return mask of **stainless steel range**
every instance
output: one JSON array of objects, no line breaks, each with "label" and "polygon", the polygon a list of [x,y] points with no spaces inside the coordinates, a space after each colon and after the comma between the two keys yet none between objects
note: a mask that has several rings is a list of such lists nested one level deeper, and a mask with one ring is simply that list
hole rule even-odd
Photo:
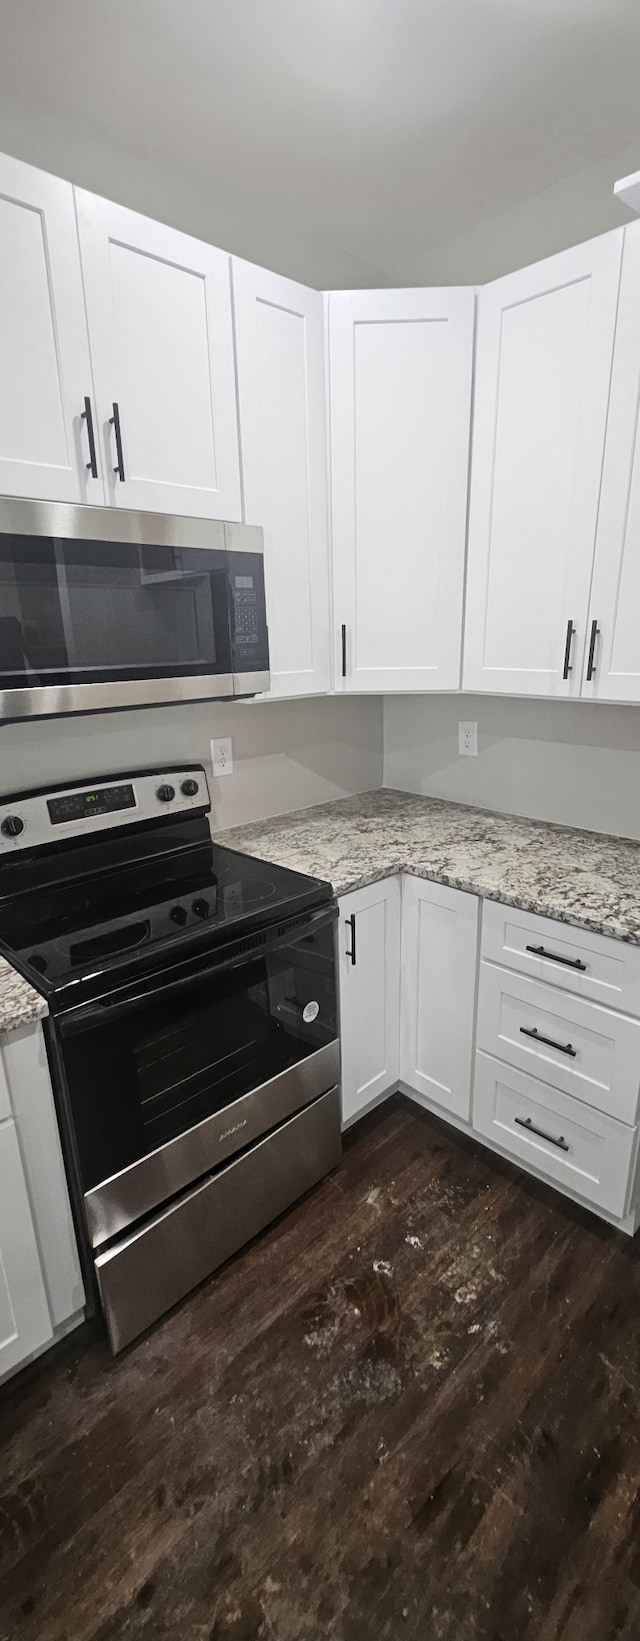
[{"label": "stainless steel range", "polygon": [[0,799],[0,946],[13,963],[48,999],[46,1034],[66,1158],[89,1289],[103,1311],[113,1351],[117,1352],[337,1164],[341,1153],[335,945],[337,910],[330,885],[234,852],[212,843],[207,816],[211,803],[201,765],[126,774]]}]

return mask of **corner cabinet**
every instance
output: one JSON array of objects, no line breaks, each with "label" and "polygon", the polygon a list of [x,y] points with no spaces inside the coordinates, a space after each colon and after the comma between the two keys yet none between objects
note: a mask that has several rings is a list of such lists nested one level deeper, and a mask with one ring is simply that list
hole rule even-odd
[{"label": "corner cabinet", "polygon": [[72,185],[9,157],[0,154],[0,494],[66,502],[103,502],[102,478],[92,476],[85,401],[89,402],[89,415],[94,412],[92,377]]},{"label": "corner cabinet", "polygon": [[472,289],[332,293],[329,298],[331,469],[336,690],[363,692],[458,690],[460,671],[475,295]]},{"label": "corner cabinet", "polygon": [[99,457],[104,471],[106,501],[109,505],[236,521],[242,518],[229,257],[222,251],[94,195],[76,189],[76,207],[97,407]]},{"label": "corner cabinet", "polygon": [[400,927],[401,896],[399,876],[370,885],[339,900],[339,980],[342,1068],[342,1126],[347,1125],[397,1086],[399,1071]]},{"label": "corner cabinet", "polygon": [[271,664],[271,696],[286,696],[328,692],[331,686],[329,556],[327,488],[324,328],[324,303],[322,294],[235,258],[232,267],[245,522],[263,526],[265,538],[265,569]]},{"label": "corner cabinet", "polygon": [[574,697],[580,694],[587,643],[587,618],[604,450],[624,230],[620,229],[487,285],[479,293],[471,480],[463,688],[470,691]]},{"label": "corner cabinet", "polygon": [[405,874],[402,886],[400,1080],[410,1093],[421,1096],[466,1122],[470,1119],[477,964],[481,903],[475,895]]}]

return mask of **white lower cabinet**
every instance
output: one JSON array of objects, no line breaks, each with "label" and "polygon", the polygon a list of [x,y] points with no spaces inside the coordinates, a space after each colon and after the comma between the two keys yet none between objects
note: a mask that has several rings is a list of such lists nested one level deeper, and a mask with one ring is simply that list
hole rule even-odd
[{"label": "white lower cabinet", "polygon": [[84,1296],[42,1029],[39,1023],[9,1033],[0,1038],[0,1381],[81,1319]]},{"label": "white lower cabinet", "polygon": [[626,1215],[637,1145],[637,1130],[514,1067],[479,1051],[476,1056],[473,1108],[473,1126],[480,1136],[570,1193],[574,1193],[620,1220]]},{"label": "white lower cabinet", "polygon": [[402,892],[400,1079],[413,1090],[467,1122],[470,1116],[473,1037],[480,902],[477,896],[404,874]]},{"label": "white lower cabinet", "polygon": [[379,1099],[396,1088],[399,1074],[400,922],[401,895],[399,876],[373,884],[343,897],[339,903],[339,975],[342,1064],[342,1119],[345,1126]]},{"label": "white lower cabinet", "polygon": [[15,1124],[11,1118],[0,1124],[0,1376],[14,1369],[33,1352],[47,1343],[53,1333],[38,1247]]}]

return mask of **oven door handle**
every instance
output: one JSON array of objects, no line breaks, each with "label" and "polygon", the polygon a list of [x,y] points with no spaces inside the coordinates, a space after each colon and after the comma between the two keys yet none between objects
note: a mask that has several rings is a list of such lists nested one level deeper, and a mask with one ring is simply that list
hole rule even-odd
[{"label": "oven door handle", "polygon": [[206,960],[196,970],[169,980],[163,980],[162,972],[154,977],[157,983],[120,1000],[117,993],[101,1002],[82,1005],[56,1017],[57,1031],[65,1037],[122,1020],[161,996],[168,1000],[208,979],[212,980],[233,970],[245,967],[283,947],[288,947],[319,931],[325,925],[337,921],[337,906],[321,907],[299,925],[247,952],[238,953],[219,963],[211,963]]}]

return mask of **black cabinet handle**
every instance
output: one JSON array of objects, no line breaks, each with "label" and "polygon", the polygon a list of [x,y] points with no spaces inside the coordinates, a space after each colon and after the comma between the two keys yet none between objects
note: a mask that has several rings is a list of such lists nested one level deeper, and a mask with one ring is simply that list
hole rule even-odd
[{"label": "black cabinet handle", "polygon": [[586,972],[587,966],[585,963],[578,959],[573,960],[561,955],[552,953],[548,951],[542,946],[535,946],[527,944],[525,948],[526,951],[553,961],[581,972]]},{"label": "black cabinet handle", "polygon": [[516,1117],[514,1120],[516,1124],[533,1133],[562,1150],[568,1152],[570,1148],[562,1135],[558,1138],[534,1126],[530,1118],[524,1119]]},{"label": "black cabinet handle", "polygon": [[590,641],[586,675],[586,680],[591,681],[596,670],[594,658],[597,638],[600,631],[596,620],[593,620],[591,626]]},{"label": "black cabinet handle", "polygon": [[531,1028],[519,1027],[520,1033],[557,1050],[570,1057],[577,1057],[577,1052],[571,1044],[565,1045],[559,1043],[554,1040],[547,1037],[540,1033],[537,1028]]},{"label": "black cabinet handle", "polygon": [[353,913],[349,918],[345,920],[347,926],[350,930],[351,934],[351,944],[345,953],[351,962],[352,966],[356,966],[356,917]]},{"label": "black cabinet handle", "polygon": [[98,474],[97,459],[92,412],[91,401],[89,397],[85,395],[84,402],[85,409],[81,414],[81,420],[86,420],[89,452],[90,459],[86,464],[87,471],[90,471],[93,478],[98,479]]},{"label": "black cabinet handle", "polygon": [[347,631],[346,624],[342,624],[341,629],[341,669],[342,677],[346,679],[347,673]]},{"label": "black cabinet handle", "polygon": [[109,420],[109,424],[114,427],[116,445],[117,463],[113,470],[118,476],[121,482],[125,482],[125,474],[120,419],[119,407],[117,402],[113,402],[113,415]]},{"label": "black cabinet handle", "polygon": [[565,646],[563,672],[563,680],[567,680],[573,669],[570,662],[572,642],[576,629],[572,620],[568,620]]}]

